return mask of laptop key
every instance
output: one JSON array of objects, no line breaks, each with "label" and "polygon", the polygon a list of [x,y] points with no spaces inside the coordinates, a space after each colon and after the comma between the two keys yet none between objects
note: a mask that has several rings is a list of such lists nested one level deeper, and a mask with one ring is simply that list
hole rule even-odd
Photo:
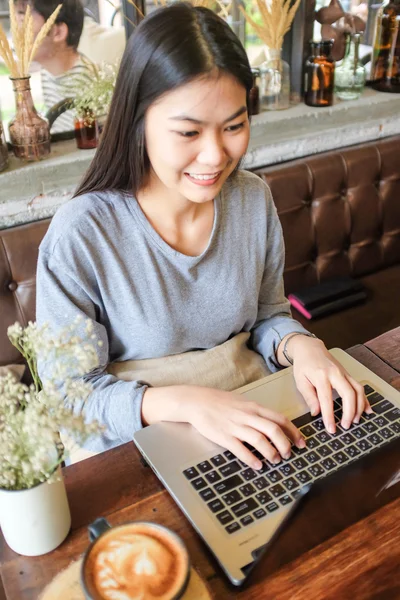
[{"label": "laptop key", "polygon": [[356,445],[352,445],[346,448],[345,447],[345,452],[347,453],[350,458],[354,458],[360,455],[361,453],[359,449],[358,449]]},{"label": "laptop key", "polygon": [[400,424],[399,422],[395,422],[390,425],[390,428],[394,433],[399,434],[400,432]]},{"label": "laptop key", "polygon": [[332,450],[328,445],[324,445],[319,448],[318,448],[317,452],[324,458],[332,454]]},{"label": "laptop key", "polygon": [[334,451],[338,451],[344,448],[344,444],[338,439],[334,439],[328,444]]},{"label": "laptop key", "polygon": [[282,505],[286,505],[292,502],[292,498],[288,495],[282,496],[279,500]]},{"label": "laptop key", "polygon": [[361,426],[357,426],[352,432],[352,434],[355,438],[360,439],[366,437],[367,433],[363,430]]},{"label": "laptop key", "polygon": [[264,460],[262,463],[262,467],[256,471],[258,475],[259,474],[264,474],[268,472],[271,468],[266,462],[265,459]]},{"label": "laptop key", "polygon": [[322,431],[316,435],[317,439],[323,443],[325,443],[332,439],[330,433],[329,435],[326,431]]},{"label": "laptop key", "polygon": [[267,481],[265,477],[262,476],[254,480],[253,483],[256,487],[258,490],[262,490],[266,488],[270,485],[268,481]]},{"label": "laptop key", "polygon": [[378,414],[374,412],[372,413],[363,413],[361,418],[360,423],[364,423],[367,421],[371,421],[375,419],[377,415]]},{"label": "laptop key", "polygon": [[203,474],[208,472],[212,470],[213,467],[212,466],[209,461],[201,461],[197,466],[197,467]]},{"label": "laptop key", "polygon": [[205,501],[208,501],[216,497],[216,496],[213,490],[209,488],[208,488],[201,490],[199,493],[200,497]]},{"label": "laptop key", "polygon": [[372,447],[370,443],[365,439],[363,439],[356,443],[356,445],[359,449],[364,452],[371,449]]},{"label": "laptop key", "polygon": [[385,399],[384,400],[376,404],[375,404],[373,409],[376,414],[380,414],[384,413],[390,409],[393,408],[393,405],[389,400]]},{"label": "laptop key", "polygon": [[264,505],[272,500],[272,496],[267,492],[265,491],[263,491],[255,495],[260,504]]},{"label": "laptop key", "polygon": [[276,502],[272,502],[266,505],[266,510],[267,508],[268,512],[273,512],[279,508],[278,504]]},{"label": "laptop key", "polygon": [[289,478],[283,481],[282,483],[288,491],[291,491],[299,487],[299,483],[292,477],[289,477]]},{"label": "laptop key", "polygon": [[239,530],[242,527],[236,522],[232,522],[234,523],[230,523],[225,529],[229,535]]},{"label": "laptop key", "polygon": [[314,437],[309,438],[306,442],[307,446],[307,449],[313,449],[317,448],[320,444],[320,442]]},{"label": "laptop key", "polygon": [[390,412],[385,413],[385,416],[388,420],[392,422],[400,418],[400,408],[393,408],[395,409],[388,411]]},{"label": "laptop key", "polygon": [[[294,472],[295,474],[295,468],[290,464],[285,464],[281,466],[280,465],[279,470],[283,475],[288,476],[293,474]],[[299,460],[301,459],[296,459]]]},{"label": "laptop key", "polygon": [[232,460],[236,459],[236,456],[230,451],[228,450],[223,452],[224,455],[228,460]]},{"label": "laptop key", "polygon": [[313,419],[310,413],[311,412],[308,412],[304,414],[294,419],[293,419],[292,423],[299,429],[303,426],[312,422]]},{"label": "laptop key", "polygon": [[301,471],[301,472],[296,474],[296,478],[302,483],[304,484],[309,482],[310,480],[311,482],[311,476],[305,471]]},{"label": "laptop key", "polygon": [[317,478],[319,477],[325,473],[325,469],[319,464],[314,464],[316,465],[311,465],[308,470],[312,475],[313,477]]},{"label": "laptop key", "polygon": [[205,478],[211,483],[215,483],[221,480],[221,478],[220,474],[216,471],[211,471],[205,475]]},{"label": "laptop key", "polygon": [[392,438],[394,436],[394,432],[392,431],[387,427],[385,427],[379,431],[379,433],[383,438],[387,440]]},{"label": "laptop key", "polygon": [[246,480],[244,481],[249,481],[257,477],[257,472],[250,468],[247,468],[247,469],[241,472],[240,475]]},{"label": "laptop key", "polygon": [[319,455],[313,450],[312,450],[305,455],[305,459],[311,464],[313,464],[319,461],[320,459]]},{"label": "laptop key", "polygon": [[304,457],[300,457],[294,460],[293,460],[292,464],[299,470],[303,469],[308,466],[308,462],[306,461]]},{"label": "laptop key", "polygon": [[310,425],[306,425],[302,427],[301,426],[300,430],[304,437],[310,437],[316,433],[316,430]]},{"label": "laptop key", "polygon": [[219,471],[221,475],[225,477],[233,474],[236,473],[242,469],[237,461],[233,461],[233,462],[227,464],[221,467],[220,467]]},{"label": "laptop key", "polygon": [[327,457],[329,458],[326,458],[321,461],[321,465],[328,471],[330,471],[336,468],[337,466],[337,464],[332,457]]},{"label": "laptop key", "polygon": [[234,490],[222,496],[222,498],[226,504],[226,505],[230,506],[233,504],[235,504],[244,498],[242,496],[237,490]]},{"label": "laptop key", "polygon": [[385,416],[380,415],[375,418],[374,423],[379,427],[383,427],[387,425],[388,425],[389,422]]},{"label": "laptop key", "polygon": [[241,524],[244,526],[246,526],[254,522],[254,520],[252,516],[250,515],[246,515],[245,517],[240,520]]},{"label": "laptop key", "polygon": [[342,451],[340,451],[333,455],[333,459],[340,465],[342,465],[343,464],[349,460],[349,457]]},{"label": "laptop key", "polygon": [[233,513],[234,513],[236,517],[241,517],[248,513],[248,512],[253,511],[259,507],[258,504],[254,498],[250,498],[248,499],[243,501],[238,504],[234,505],[231,509]]},{"label": "laptop key", "polygon": [[245,498],[252,495],[257,490],[250,484],[245,484],[245,485],[240,487],[239,489]]},{"label": "laptop key", "polygon": [[208,508],[214,513],[218,512],[224,509],[225,507],[223,503],[218,499],[214,499],[216,500],[213,500],[207,504]]},{"label": "laptop key", "polygon": [[198,476],[199,474],[195,467],[191,467],[183,471],[184,476],[189,480],[190,480]]},{"label": "laptop key", "polygon": [[369,395],[368,400],[371,406],[384,399],[382,395],[381,395],[377,392],[372,393],[374,394]]},{"label": "laptop key", "polygon": [[261,508],[258,508],[253,514],[256,519],[259,519],[265,516],[266,514],[265,510]]},{"label": "laptop key", "polygon": [[322,419],[320,418],[318,419],[312,423],[314,428],[321,432],[322,431],[326,428],[325,427]]},{"label": "laptop key", "polygon": [[217,515],[216,515],[218,520],[219,520],[222,525],[225,525],[233,521],[234,518],[228,510],[224,510],[226,511],[221,512]]},{"label": "laptop key", "polygon": [[282,480],[282,475],[276,470],[275,470],[268,473],[267,472],[266,476],[269,480],[272,483],[276,483]]},{"label": "laptop key", "polygon": [[341,436],[340,440],[346,444],[347,445],[349,445],[355,442],[356,440],[356,438],[350,433],[346,433]]},{"label": "laptop key", "polygon": [[370,394],[375,391],[370,385],[366,384],[364,386],[364,391],[366,395]]},{"label": "laptop key", "polygon": [[363,424],[362,429],[364,429],[367,433],[371,434],[377,431],[378,429],[374,422],[367,422]]},{"label": "laptop key", "polygon": [[372,435],[368,436],[367,440],[371,443],[376,446],[383,442],[383,438],[377,433],[373,433]]},{"label": "laptop key", "polygon": [[242,484],[243,482],[242,478],[238,475],[234,475],[227,479],[215,485],[214,484],[214,489],[217,493],[221,494],[225,493]]},{"label": "laptop key", "polygon": [[286,493],[286,490],[280,484],[276,484],[269,489],[269,492],[276,498]]},{"label": "laptop key", "polygon": [[201,477],[198,478],[190,481],[192,485],[196,491],[199,491],[208,486],[207,485],[206,481]]},{"label": "laptop key", "polygon": [[210,460],[214,466],[220,466],[226,463],[226,459],[222,456],[222,453],[211,458]]},{"label": "laptop key", "polygon": [[297,446],[292,446],[291,449],[292,452],[291,457],[292,458],[296,455],[301,455],[307,452],[307,447],[301,448],[295,447]]}]

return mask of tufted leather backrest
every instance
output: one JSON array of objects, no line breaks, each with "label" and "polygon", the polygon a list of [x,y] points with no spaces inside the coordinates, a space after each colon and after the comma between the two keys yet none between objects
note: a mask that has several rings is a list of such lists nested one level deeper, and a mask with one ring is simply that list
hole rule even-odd
[{"label": "tufted leather backrest", "polygon": [[17,321],[24,325],[35,318],[36,269],[39,245],[47,230],[50,221],[46,220],[0,231],[0,365],[21,362],[21,357],[18,351],[12,346],[7,337],[7,327]]},{"label": "tufted leather backrest", "polygon": [[285,280],[286,293],[338,276],[349,275],[356,277],[371,273],[400,262],[400,135],[381,141],[306,158],[276,167],[261,168],[256,171],[270,186],[283,228],[286,249]]}]

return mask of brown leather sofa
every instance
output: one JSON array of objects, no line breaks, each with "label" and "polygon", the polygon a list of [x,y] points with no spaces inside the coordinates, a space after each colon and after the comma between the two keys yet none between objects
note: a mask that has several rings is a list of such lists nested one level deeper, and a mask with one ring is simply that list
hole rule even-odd
[{"label": "brown leather sofa", "polygon": [[[368,290],[369,297],[366,303],[311,322],[294,313],[308,328],[324,340],[329,347],[336,346],[345,348],[373,337],[400,324],[400,136],[336,152],[332,152],[257,171],[270,185],[283,227],[286,249],[285,284],[287,293],[337,276],[349,274],[362,280]],[[39,244],[47,229],[49,220],[34,223],[0,231],[0,365],[20,362],[19,355],[9,342],[6,335],[7,327],[17,320],[24,324],[35,318],[35,272]]]},{"label": "brown leather sofa", "polygon": [[286,249],[285,286],[286,294],[323,281],[345,275],[360,279],[367,289],[368,297],[367,302],[314,321],[308,321],[295,310],[292,314],[330,347],[348,347],[368,340],[400,324],[400,135],[380,141],[303,159],[279,166],[256,170],[270,186],[283,228]]}]

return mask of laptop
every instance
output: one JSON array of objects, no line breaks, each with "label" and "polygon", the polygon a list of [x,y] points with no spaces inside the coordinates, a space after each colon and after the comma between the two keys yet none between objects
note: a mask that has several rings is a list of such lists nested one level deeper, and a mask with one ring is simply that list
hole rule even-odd
[{"label": "laptop", "polygon": [[400,496],[400,393],[341,349],[332,349],[331,353],[357,381],[363,384],[374,414],[362,416],[360,423],[347,430],[340,428],[341,400],[334,391],[334,405],[337,433],[333,436],[325,430],[321,416],[312,417],[304,400],[295,387],[292,368],[288,368],[239,389],[245,400],[256,401],[286,415],[302,432],[306,440],[306,448],[300,450],[293,446],[291,457],[274,465],[250,448],[263,461],[262,470],[253,470],[236,458],[231,452],[208,440],[188,424],[160,422],[134,433],[134,442],[145,459],[211,551],[233,585],[242,585],[254,568],[262,561],[263,574],[269,573],[396,498]]}]

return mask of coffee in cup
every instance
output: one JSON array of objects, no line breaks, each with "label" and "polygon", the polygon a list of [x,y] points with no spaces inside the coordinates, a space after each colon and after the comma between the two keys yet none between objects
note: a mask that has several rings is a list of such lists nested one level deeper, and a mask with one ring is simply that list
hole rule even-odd
[{"label": "coffee in cup", "polygon": [[82,567],[82,582],[86,596],[91,600],[176,600],[182,597],[188,583],[190,572],[190,563],[188,553],[182,541],[175,533],[160,525],[148,522],[133,522],[118,526],[111,527],[105,519],[98,519],[89,529],[95,539],[86,553]]}]

